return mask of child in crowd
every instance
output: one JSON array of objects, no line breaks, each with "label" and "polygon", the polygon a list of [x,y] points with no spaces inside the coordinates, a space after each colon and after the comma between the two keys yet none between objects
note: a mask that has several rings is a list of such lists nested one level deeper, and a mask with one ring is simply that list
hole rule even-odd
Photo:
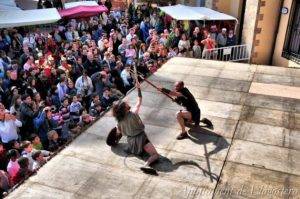
[{"label": "child in crowd", "polygon": [[199,60],[202,56],[201,48],[199,44],[198,40],[194,40],[193,53],[194,58],[199,58]]},{"label": "child in crowd", "polygon": [[[24,157],[28,158],[29,163],[28,167],[32,172],[33,170],[33,163],[32,154],[35,150],[34,151],[33,146],[31,142],[29,141],[24,141],[23,143],[22,141],[21,148],[23,148],[22,154],[21,152],[22,157]],[[42,150],[42,152],[45,157],[50,156],[50,152],[45,150]]]},{"label": "child in crowd", "polygon": [[83,127],[88,125],[92,123],[90,122],[93,122],[95,118],[88,114],[89,113],[83,112],[80,120],[80,126],[81,126]]},{"label": "child in crowd", "polygon": [[43,150],[43,146],[39,137],[37,134],[31,134],[30,138],[30,142],[31,142],[34,149],[37,150]]},{"label": "child in crowd", "polygon": [[53,152],[59,149],[59,148],[62,144],[60,139],[59,138],[58,133],[54,130],[52,130],[48,132],[49,147],[49,151],[52,151]]},{"label": "child in crowd", "polygon": [[29,159],[26,157],[21,157],[18,159],[18,163],[20,167],[20,168],[16,175],[12,178],[12,182],[14,186],[15,185],[29,177],[32,173],[32,172],[29,168]]},{"label": "child in crowd", "polygon": [[62,133],[61,138],[67,141],[70,137],[69,129],[70,117],[70,111],[69,100],[67,97],[63,99],[62,104],[59,110],[59,112],[61,116],[63,122],[62,125]]},{"label": "child in crowd", "polygon": [[73,96],[72,102],[70,106],[70,112],[71,120],[72,120],[77,123],[79,122],[81,113],[83,108],[82,104],[79,102],[77,96]]},{"label": "child in crowd", "polygon": [[100,99],[98,94],[97,93],[93,93],[95,94],[92,94],[92,101],[90,107],[89,114],[94,117],[96,117],[100,116],[101,112],[103,112],[103,108],[102,108]]},{"label": "child in crowd", "polygon": [[33,163],[33,170],[35,171],[39,169],[42,165],[46,163],[47,159],[48,158],[45,158],[40,150],[38,150],[34,152],[33,151],[32,158],[34,162]]},{"label": "child in crowd", "polygon": [[8,156],[10,160],[7,166],[7,171],[11,178],[14,178],[17,174],[20,168],[19,164],[18,163],[18,159],[20,155],[18,151],[16,149],[12,149],[8,151]]}]

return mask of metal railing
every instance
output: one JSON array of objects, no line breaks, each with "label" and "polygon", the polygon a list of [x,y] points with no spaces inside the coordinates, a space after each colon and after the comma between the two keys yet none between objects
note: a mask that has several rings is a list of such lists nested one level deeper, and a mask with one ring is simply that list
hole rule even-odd
[{"label": "metal railing", "polygon": [[245,45],[239,45],[224,47],[211,49],[207,49],[203,50],[202,55],[202,59],[214,60],[223,61],[249,61],[250,59],[250,49],[249,45],[243,44]]}]

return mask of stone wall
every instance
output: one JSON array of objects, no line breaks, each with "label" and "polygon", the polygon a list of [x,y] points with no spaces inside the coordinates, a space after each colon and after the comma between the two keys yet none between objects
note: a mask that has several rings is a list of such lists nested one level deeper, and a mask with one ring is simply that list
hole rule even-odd
[{"label": "stone wall", "polygon": [[260,0],[247,0],[246,2],[246,6],[244,15],[245,15],[243,27],[242,36],[242,42],[243,44],[247,44],[250,46],[250,50],[251,56],[252,57],[254,53],[253,50],[253,44],[255,36],[255,31],[257,19],[258,12],[259,8],[259,4]]},{"label": "stone wall", "polygon": [[261,0],[259,4],[259,11],[257,21],[257,25],[255,28],[255,36],[254,41],[253,52],[252,63],[259,64],[271,64],[271,58],[273,53],[274,41],[276,38],[277,26],[280,14],[281,0]]},{"label": "stone wall", "polygon": [[300,65],[295,62],[289,60],[283,57],[282,56],[282,52],[286,35],[286,33],[292,8],[292,4],[293,0],[284,0],[283,7],[287,7],[289,10],[290,11],[286,14],[281,14],[281,15],[277,37],[273,56],[272,64],[277,66],[296,67],[300,67]]}]

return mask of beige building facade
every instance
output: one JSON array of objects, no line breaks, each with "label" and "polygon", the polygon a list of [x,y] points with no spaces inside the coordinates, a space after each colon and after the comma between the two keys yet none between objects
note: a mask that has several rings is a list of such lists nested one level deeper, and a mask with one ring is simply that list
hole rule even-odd
[{"label": "beige building facade", "polygon": [[251,55],[250,63],[257,64],[291,67],[300,67],[300,8],[300,1],[296,0],[207,0],[207,6],[211,6],[211,8],[231,15],[239,19],[240,23],[239,33],[241,34],[241,43],[250,45]]},{"label": "beige building facade", "polygon": [[204,5],[209,8],[234,16],[239,20],[236,33],[241,39],[241,44],[248,44],[250,47],[251,58],[249,63],[258,64],[291,67],[300,67],[300,0],[181,0],[179,3],[189,4],[195,6]]}]

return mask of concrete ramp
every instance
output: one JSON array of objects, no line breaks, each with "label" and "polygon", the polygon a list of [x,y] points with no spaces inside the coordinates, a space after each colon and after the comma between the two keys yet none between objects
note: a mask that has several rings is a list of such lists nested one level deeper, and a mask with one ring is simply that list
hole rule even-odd
[{"label": "concrete ramp", "polygon": [[[142,83],[143,101],[140,115],[146,126],[146,132],[161,155],[160,159],[154,166],[158,171],[158,176],[145,175],[138,168],[145,162],[141,159],[127,154],[122,150],[126,147],[126,142],[123,137],[118,147],[112,149],[105,144],[105,139],[108,132],[116,123],[110,113],[107,114],[81,135],[70,145],[39,170],[37,174],[29,179],[21,186],[9,195],[8,198],[141,198],[293,198],[300,198],[300,92],[287,95],[287,91],[297,91],[300,87],[300,70],[276,67],[199,60],[186,58],[172,58],[154,75],[149,80],[164,87],[171,88],[175,81],[183,80],[197,99],[203,116],[208,118],[214,123],[214,129],[198,128],[191,128],[189,132],[192,137],[177,142],[176,137],[180,130],[175,119],[175,113],[181,108],[146,83]],[[132,105],[135,101],[137,94],[134,90],[126,98]],[[286,88],[282,95],[279,89]]]}]

